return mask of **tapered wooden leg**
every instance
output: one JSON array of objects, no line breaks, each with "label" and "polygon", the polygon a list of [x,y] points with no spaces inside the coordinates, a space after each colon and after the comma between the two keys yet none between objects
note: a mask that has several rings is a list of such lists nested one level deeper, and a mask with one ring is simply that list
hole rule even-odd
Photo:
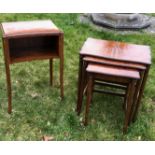
[{"label": "tapered wooden leg", "polygon": [[52,87],[53,83],[53,59],[51,59],[49,60],[50,72],[50,84]]},{"label": "tapered wooden leg", "polygon": [[137,82],[135,86],[134,100],[133,98],[133,100],[134,102],[132,106],[131,113],[132,111],[130,118],[129,125],[131,123],[133,118],[134,112],[137,106],[137,104],[140,88],[141,90],[141,85],[143,80],[144,74],[144,72],[140,72],[140,78]]},{"label": "tapered wooden leg", "polygon": [[81,112],[82,104],[83,94],[83,90],[82,92],[83,87],[82,89],[84,80],[83,77],[83,69],[82,71],[83,67],[83,58],[80,54],[79,63],[79,70],[78,81],[78,85],[77,100],[77,105],[76,109],[78,116]]},{"label": "tapered wooden leg", "polygon": [[64,53],[63,55],[64,49],[64,37],[62,33],[59,38],[59,47],[60,61],[60,66],[59,64],[60,72],[60,77],[59,75],[60,79],[60,94],[62,100],[64,97],[64,80],[63,76],[64,64]]},{"label": "tapered wooden leg", "polygon": [[3,45],[4,51],[3,49],[4,55],[5,66],[6,74],[6,78],[7,88],[8,102],[8,113],[10,114],[12,111],[12,94],[11,90],[12,92],[11,85],[11,81],[10,72],[10,68],[9,63],[10,65],[9,58],[10,58],[9,53],[8,39],[4,39],[3,37],[2,42],[3,40]]},{"label": "tapered wooden leg", "polygon": [[63,79],[63,70],[64,64],[63,59],[60,59],[60,87],[61,99],[65,98],[64,97],[64,92]]},{"label": "tapered wooden leg", "polygon": [[93,93],[92,89],[93,83],[93,79],[92,75],[88,75],[88,81],[87,94],[86,103],[85,116],[84,124],[85,126],[88,125],[88,119],[89,109],[92,98],[92,91]]},{"label": "tapered wooden leg", "polygon": [[10,114],[12,111],[12,93],[11,90],[12,92],[11,87],[11,83],[10,70],[9,64],[6,64],[6,75],[7,87],[8,101],[8,113]]},{"label": "tapered wooden leg", "polygon": [[127,93],[128,95],[127,90],[126,88],[125,92],[124,103],[123,101],[122,108],[125,112],[126,111],[126,107],[127,99]]},{"label": "tapered wooden leg", "polygon": [[93,92],[95,84],[93,83],[95,83],[93,79],[92,81],[91,90],[92,90],[91,99],[90,103],[91,102],[90,104],[94,103],[92,102],[93,100]]},{"label": "tapered wooden leg", "polygon": [[83,86],[82,85],[83,90],[82,88],[83,93],[83,97],[85,95],[87,95],[87,88],[86,90],[87,86],[87,75],[86,70],[88,63],[84,61],[83,64],[82,70],[83,80],[82,84]]},{"label": "tapered wooden leg", "polygon": [[128,96],[127,103],[127,107],[125,115],[125,120],[123,129],[123,133],[126,133],[127,131],[128,126],[130,118],[131,113],[131,109],[133,101],[133,98],[135,87],[134,85],[135,83],[133,79],[129,84],[128,89]]},{"label": "tapered wooden leg", "polygon": [[122,103],[122,107],[126,115],[127,105],[127,100],[129,95],[129,91],[131,90],[128,89],[129,85],[127,85],[127,87],[125,91],[125,95],[123,105]]},{"label": "tapered wooden leg", "polygon": [[141,86],[138,97],[135,109],[132,117],[132,119],[133,123],[136,119],[138,112],[138,111],[142,97],[144,90],[144,89],[147,79],[149,71],[149,68],[151,67],[148,67],[144,74],[143,80]]}]

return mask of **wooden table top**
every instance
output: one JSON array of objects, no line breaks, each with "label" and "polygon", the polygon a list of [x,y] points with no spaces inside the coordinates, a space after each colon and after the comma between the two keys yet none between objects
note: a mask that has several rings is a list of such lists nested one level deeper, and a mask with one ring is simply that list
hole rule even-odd
[{"label": "wooden table top", "polygon": [[151,63],[151,51],[149,46],[141,45],[130,44],[122,42],[111,41],[105,40],[96,39],[92,38],[88,38],[84,44],[80,52],[81,55],[90,56],[101,58],[107,58],[107,59],[120,61],[137,63],[150,65]]},{"label": "wooden table top", "polygon": [[90,64],[92,63],[88,64],[87,69],[86,67],[86,71],[91,73],[102,74],[112,76],[119,77],[123,77],[135,79],[139,79],[140,77],[139,72],[135,70],[127,69],[118,68],[114,67],[107,66],[95,64]]},{"label": "wooden table top", "polygon": [[26,21],[10,22],[3,22],[1,25],[2,30],[3,34],[3,37],[13,37],[18,36],[35,35],[53,33],[61,33],[61,32],[51,20],[37,20],[35,21]]},{"label": "wooden table top", "polygon": [[108,65],[121,67],[128,68],[137,69],[142,70],[146,70],[146,66],[142,64],[139,64],[128,62],[115,61],[102,58],[99,58],[86,56],[83,58],[84,61],[93,63],[98,64]]}]

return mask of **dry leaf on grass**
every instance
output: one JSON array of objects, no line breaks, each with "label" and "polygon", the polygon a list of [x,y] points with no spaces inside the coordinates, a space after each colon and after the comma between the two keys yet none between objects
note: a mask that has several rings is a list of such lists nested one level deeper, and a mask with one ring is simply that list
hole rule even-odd
[{"label": "dry leaf on grass", "polygon": [[53,141],[54,139],[54,137],[52,136],[45,136],[47,135],[43,136],[42,140],[45,141]]}]

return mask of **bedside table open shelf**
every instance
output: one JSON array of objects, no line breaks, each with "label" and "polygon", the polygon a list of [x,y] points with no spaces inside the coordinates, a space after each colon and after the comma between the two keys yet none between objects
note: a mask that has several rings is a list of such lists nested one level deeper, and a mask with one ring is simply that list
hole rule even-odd
[{"label": "bedside table open shelf", "polygon": [[10,61],[11,65],[13,63],[27,61],[43,59],[56,58],[60,57],[59,56],[59,44],[58,46],[59,40],[59,36],[55,36],[57,35],[53,36],[40,36],[34,37],[16,38],[12,38],[8,40],[9,44],[9,49]]}]

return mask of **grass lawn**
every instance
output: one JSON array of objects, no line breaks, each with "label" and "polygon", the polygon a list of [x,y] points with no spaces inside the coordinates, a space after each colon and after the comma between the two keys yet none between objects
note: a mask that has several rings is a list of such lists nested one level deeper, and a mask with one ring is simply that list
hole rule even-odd
[{"label": "grass lawn", "polygon": [[[77,20],[78,14],[0,14],[0,22],[9,21],[25,20],[48,19],[53,20],[56,25],[64,31],[65,36],[64,45],[65,64],[64,77],[65,99],[61,102],[59,95],[58,61],[55,59],[54,66],[55,71],[54,74],[54,87],[49,87],[49,63],[47,60],[41,61],[35,61],[11,65],[12,86],[13,94],[13,110],[11,115],[7,113],[7,106],[6,83],[4,60],[2,49],[2,43],[0,39],[0,140],[41,140],[42,136],[45,135],[53,136],[55,140],[155,140],[155,35],[148,35],[143,32],[136,34],[122,35],[110,32],[98,32],[86,25],[81,25]],[[151,46],[152,52],[152,66],[149,75],[137,121],[129,127],[128,133],[125,135],[122,134],[123,118],[122,105],[122,100],[118,97],[112,97],[107,95],[95,94],[93,100],[94,103],[90,112],[89,126],[84,127],[82,123],[82,114],[78,117],[75,112],[77,92],[78,66],[79,58],[79,51],[83,43],[87,37],[99,38],[109,40],[115,40],[138,44],[146,44]]]}]

